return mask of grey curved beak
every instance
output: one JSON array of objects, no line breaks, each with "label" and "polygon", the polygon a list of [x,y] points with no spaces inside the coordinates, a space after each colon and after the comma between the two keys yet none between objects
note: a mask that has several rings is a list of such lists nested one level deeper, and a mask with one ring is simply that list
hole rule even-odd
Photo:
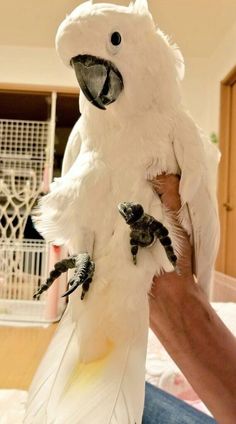
[{"label": "grey curved beak", "polygon": [[81,89],[86,97],[92,104],[100,109],[106,110],[106,106],[116,101],[123,88],[123,79],[121,74],[114,64],[111,62],[95,56],[87,55],[79,55],[71,59],[71,64],[75,71],[77,79]]}]

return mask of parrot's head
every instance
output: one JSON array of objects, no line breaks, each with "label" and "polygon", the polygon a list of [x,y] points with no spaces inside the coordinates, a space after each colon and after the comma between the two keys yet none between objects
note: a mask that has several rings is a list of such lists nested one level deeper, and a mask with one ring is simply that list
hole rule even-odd
[{"label": "parrot's head", "polygon": [[81,90],[87,101],[87,105],[92,105],[100,109],[126,110],[126,113],[142,112],[149,109],[153,106],[161,112],[174,107],[180,102],[179,81],[182,77],[184,68],[182,55],[176,47],[169,44],[168,40],[159,29],[157,29],[148,8],[147,0],[137,0],[126,7],[112,4],[100,3],[95,4],[90,0],[77,7],[61,24],[58,30],[56,38],[56,46],[60,57],[67,66],[71,66],[74,70]]}]

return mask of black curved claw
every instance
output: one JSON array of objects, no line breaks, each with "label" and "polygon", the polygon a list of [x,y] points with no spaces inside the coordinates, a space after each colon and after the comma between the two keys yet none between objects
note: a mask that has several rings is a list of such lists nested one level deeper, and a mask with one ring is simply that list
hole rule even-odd
[{"label": "black curved claw", "polygon": [[173,266],[175,268],[176,268],[177,258],[177,257],[174,252],[173,246],[171,245],[167,245],[163,244],[161,240],[160,241],[164,248],[167,256],[169,260]]},{"label": "black curved claw", "polygon": [[133,261],[133,262],[136,266],[137,262],[137,257],[138,249],[138,245],[135,244],[134,246],[133,241],[131,238],[130,244],[133,246],[131,246],[131,250]]},{"label": "black curved claw", "polygon": [[73,255],[60,261],[56,263],[55,262],[54,269],[50,272],[49,276],[46,281],[42,286],[38,288],[38,289],[35,294],[34,292],[33,298],[39,300],[40,297],[43,292],[49,289],[49,288],[58,277],[69,269],[74,268],[76,265],[77,255]]},{"label": "black curved claw", "polygon": [[76,270],[74,275],[70,281],[69,280],[69,284],[71,287],[61,296],[63,297],[67,296],[74,292],[81,284],[83,289],[82,291],[81,300],[83,300],[85,294],[89,289],[90,284],[92,281],[93,273],[94,275],[95,266],[94,262],[90,259],[90,256],[86,253],[82,254],[77,255],[76,265]]},{"label": "black curved claw", "polygon": [[80,281],[77,281],[79,282],[75,282],[61,297],[65,297],[69,295],[75,291],[77,287],[78,287],[82,284],[84,283]]},{"label": "black curved claw", "polygon": [[50,287],[46,284],[43,285],[34,293],[33,298],[39,300],[42,293],[48,289]]}]

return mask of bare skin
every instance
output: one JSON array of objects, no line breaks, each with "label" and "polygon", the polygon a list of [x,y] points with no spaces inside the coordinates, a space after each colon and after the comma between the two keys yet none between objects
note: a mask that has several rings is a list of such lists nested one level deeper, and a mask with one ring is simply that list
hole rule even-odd
[{"label": "bare skin", "polygon": [[[212,413],[219,424],[236,424],[236,339],[223,323],[213,309],[195,281],[192,271],[192,249],[187,235],[183,232],[183,256],[177,261],[178,272],[164,273],[160,277],[155,277],[150,298],[150,326],[163,345],[182,371],[194,389]],[[152,182],[164,205],[174,212],[178,211],[181,205],[179,194],[179,177],[172,175],[163,175],[158,177]]]}]

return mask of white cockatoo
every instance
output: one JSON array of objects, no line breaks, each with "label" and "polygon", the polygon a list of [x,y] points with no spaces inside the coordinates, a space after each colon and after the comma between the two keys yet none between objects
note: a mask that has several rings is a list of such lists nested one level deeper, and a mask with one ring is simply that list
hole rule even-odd
[{"label": "white cockatoo", "polygon": [[[167,211],[153,190],[149,180],[162,172],[180,175],[180,194],[182,202],[179,219],[189,234],[194,247],[195,274],[203,290],[208,293],[216,254],[219,229],[216,196],[216,173],[218,161],[218,151],[202,134],[184,108],[181,100],[180,83],[184,73],[183,58],[176,46],[172,46],[154,22],[145,0],[137,0],[127,7],[89,1],[77,7],[60,25],[56,38],[57,51],[64,63],[74,69],[80,86],[80,108],[82,115],[73,130],[66,149],[61,178],[52,183],[50,193],[43,198],[37,223],[41,233],[50,241],[59,239],[67,245],[78,270],[87,273],[87,283],[76,289],[73,281],[68,305],[58,330],[36,374],[29,393],[25,424],[141,424],[144,399],[145,364],[148,328],[148,295],[154,274],[173,269],[168,252],[158,240],[149,247],[131,252],[138,257],[135,265],[130,251],[130,224],[136,213],[137,222],[141,223],[144,214],[130,208],[130,203],[120,205],[121,216],[116,206],[122,202],[133,202],[133,206],[142,205],[145,213],[154,217],[168,228],[175,252],[179,250],[178,240]],[[54,278],[58,275],[54,269]]]}]

